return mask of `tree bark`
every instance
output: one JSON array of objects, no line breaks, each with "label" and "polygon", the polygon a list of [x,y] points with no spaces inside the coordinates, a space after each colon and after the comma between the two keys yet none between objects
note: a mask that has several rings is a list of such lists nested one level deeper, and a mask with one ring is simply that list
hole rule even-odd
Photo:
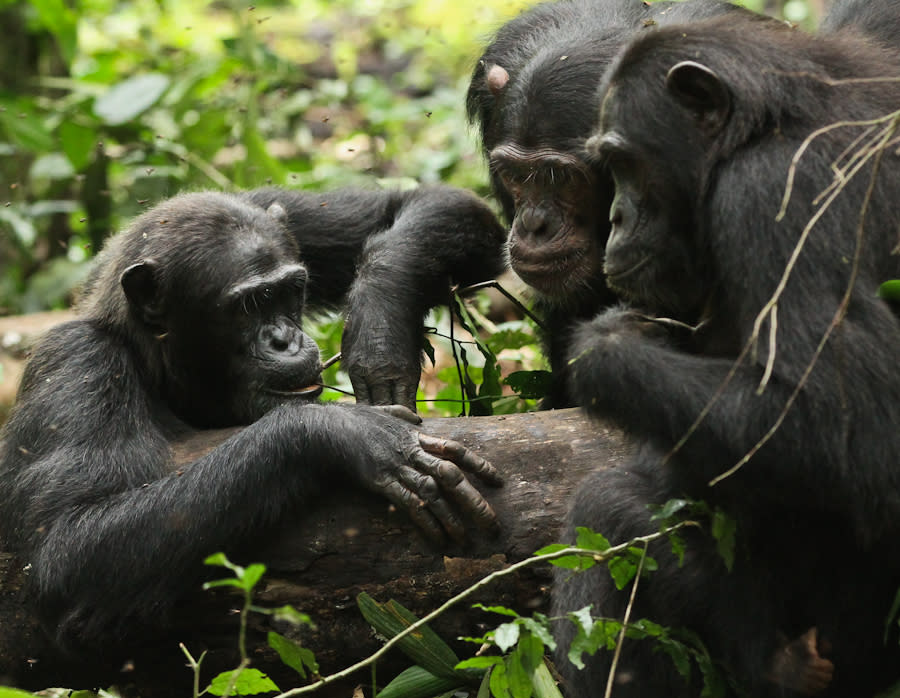
[{"label": "tree bark", "polygon": [[[422,425],[423,432],[457,440],[490,460],[505,475],[504,487],[494,488],[476,483],[492,504],[501,524],[501,532],[493,537],[473,529],[465,545],[448,542],[442,547],[427,541],[402,513],[391,511],[383,500],[363,492],[346,491],[324,500],[312,511],[301,512],[244,561],[264,561],[269,568],[254,597],[259,606],[291,605],[313,617],[317,629],[286,627],[261,614],[252,614],[248,642],[253,665],[270,675],[283,690],[303,683],[266,645],[266,631],[273,629],[300,641],[315,653],[323,676],[343,668],[374,652],[381,645],[356,608],[356,596],[364,590],[380,602],[395,599],[421,616],[489,573],[527,557],[546,544],[558,541],[567,503],[582,477],[596,467],[614,466],[627,455],[628,447],[620,432],[589,420],[576,410],[557,411],[493,417],[429,419]],[[176,642],[183,639],[195,655],[208,649],[204,665],[212,673],[236,666],[237,615],[228,611],[239,606],[239,598],[222,591],[199,593],[181,606],[177,626],[185,631],[176,639],[149,638],[133,650],[133,659],[124,667],[106,667],[88,657],[69,662],[51,652],[17,593],[26,574],[14,556],[0,552],[0,678],[5,675],[30,688],[61,686],[77,688],[117,685],[154,698],[190,695],[191,676]],[[478,648],[453,640],[460,635],[475,636],[502,622],[501,618],[470,608],[474,601],[506,605],[524,612],[547,609],[550,573],[548,568],[531,568],[488,587],[478,598],[462,603],[434,624],[434,629],[466,658]],[[231,430],[204,433],[176,446],[177,457],[186,462],[223,440]],[[371,679],[366,671],[348,681],[325,689],[316,695],[350,697],[356,684],[369,685]],[[377,678],[380,685],[411,663],[396,653],[379,664]]]}]

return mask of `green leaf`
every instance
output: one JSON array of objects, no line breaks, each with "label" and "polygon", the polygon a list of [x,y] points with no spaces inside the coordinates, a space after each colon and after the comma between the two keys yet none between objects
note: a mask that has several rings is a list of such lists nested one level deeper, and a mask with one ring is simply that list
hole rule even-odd
[{"label": "green leaf", "polygon": [[616,556],[608,561],[608,567],[612,578],[618,590],[624,589],[635,576],[637,571],[637,565],[631,560],[623,556]]},{"label": "green leaf", "polygon": [[133,120],[154,105],[162,96],[170,85],[169,77],[160,73],[145,73],[125,80],[112,87],[103,95],[94,101],[94,113],[108,125],[119,125]]},{"label": "green leaf", "polygon": [[570,547],[569,545],[560,543],[555,543],[546,546],[540,549],[533,554],[536,556],[544,555],[554,553],[567,548]]},{"label": "green leaf", "polygon": [[502,624],[495,629],[494,634],[494,641],[498,648],[504,653],[518,641],[520,632],[520,626],[514,622]]},{"label": "green leaf", "polygon": [[419,666],[413,666],[404,671],[396,677],[381,691],[377,693],[377,698],[432,698],[437,695],[463,687],[463,682],[458,678],[448,678],[435,676]]},{"label": "green leaf", "polygon": [[[402,638],[398,643],[401,650],[417,664],[436,676],[456,679],[460,678],[453,668],[461,661],[450,647],[430,628],[423,626],[413,633]],[[385,604],[379,604],[370,596],[364,592],[357,595],[357,604],[365,619],[376,631],[389,638],[396,636],[418,620],[416,616],[393,599]]]},{"label": "green leaf", "polygon": [[483,669],[487,669],[495,665],[503,662],[503,657],[492,655],[487,656],[476,656],[462,661],[456,665],[456,669],[460,670],[471,669],[479,670]]},{"label": "green leaf", "polygon": [[224,553],[220,552],[209,556],[204,560],[204,564],[212,566],[219,566],[226,567],[233,570],[235,566],[230,562]]},{"label": "green leaf", "polygon": [[507,670],[505,664],[499,664],[491,669],[489,676],[489,683],[491,695],[495,698],[513,698],[510,693],[509,688],[509,684],[507,676]]},{"label": "green leaf", "polygon": [[285,637],[274,631],[269,631],[267,637],[269,646],[277,652],[282,662],[297,672],[304,680],[307,675],[307,668],[313,674],[318,674],[318,665],[312,651]]},{"label": "green leaf", "polygon": [[290,605],[285,605],[271,610],[270,612],[275,621],[284,621],[296,626],[305,625],[314,628],[316,627],[310,616],[299,611]]},{"label": "green leaf", "polygon": [[37,113],[32,100],[0,100],[0,129],[0,133],[5,133],[10,141],[26,150],[38,152],[46,152],[52,150],[55,144],[53,136],[45,125],[43,117]]},{"label": "green leaf", "polygon": [[214,678],[207,689],[209,693],[219,696],[224,695],[235,673],[237,673],[237,678],[234,684],[233,695],[252,695],[281,690],[267,675],[256,669],[250,668],[245,668],[221,673]]},{"label": "green leaf", "polygon": [[515,698],[531,698],[532,689],[531,674],[523,664],[521,655],[517,648],[506,660],[505,664],[506,668],[506,677],[509,689],[512,694]]},{"label": "green leaf", "polygon": [[545,662],[541,662],[535,671],[532,677],[533,694],[534,698],[563,698],[562,694]]},{"label": "green leaf", "polygon": [[877,291],[877,296],[880,298],[891,301],[900,301],[900,280],[895,279],[893,280],[886,281],[880,285]]},{"label": "green leaf", "polygon": [[603,535],[585,527],[576,527],[577,538],[576,539],[576,547],[600,552],[604,552],[611,547],[609,542]]},{"label": "green leaf", "polygon": [[34,694],[28,692],[6,687],[0,687],[0,698],[34,698]]},{"label": "green leaf", "polygon": [[670,499],[657,511],[651,517],[651,521],[660,521],[667,525],[670,520],[678,513],[682,511],[690,505],[690,501],[683,499]]},{"label": "green leaf", "polygon": [[543,646],[551,650],[556,649],[556,643],[549,626],[549,619],[543,614],[536,613],[534,618],[522,618],[520,622],[525,629],[541,642]]},{"label": "green leaf", "polygon": [[244,590],[245,586],[241,580],[234,578],[226,578],[224,579],[214,580],[204,583],[202,587],[205,590],[216,588],[229,586]]},{"label": "green leaf", "polygon": [[476,603],[471,606],[473,608],[510,617],[518,618],[519,614],[515,611],[506,607],[497,605],[487,606],[480,603]]},{"label": "green leaf", "polygon": [[544,648],[544,644],[540,638],[528,632],[522,632],[516,648],[516,652],[519,656],[519,660],[526,672],[530,675],[536,670],[537,666],[543,662]]},{"label": "green leaf", "polygon": [[545,397],[549,392],[552,385],[552,375],[549,371],[541,370],[535,370],[531,371],[518,371],[510,373],[503,381],[508,385],[523,399],[539,399]]},{"label": "green leaf", "polygon": [[717,509],[713,514],[712,523],[712,534],[717,543],[717,551],[723,559],[727,569],[731,571],[734,563],[735,551],[736,522],[734,518]]},{"label": "green leaf", "polygon": [[100,137],[95,130],[69,121],[65,121],[58,127],[58,132],[61,148],[76,171],[83,171],[91,161],[93,151]]},{"label": "green leaf", "polygon": [[41,24],[49,30],[55,36],[63,57],[67,63],[71,63],[76,54],[77,46],[77,18],[75,14],[63,0],[30,0],[30,6],[36,10]]},{"label": "green leaf", "polygon": [[245,568],[242,574],[239,575],[245,587],[248,591],[253,590],[266,571],[266,565],[259,563],[254,563]]}]

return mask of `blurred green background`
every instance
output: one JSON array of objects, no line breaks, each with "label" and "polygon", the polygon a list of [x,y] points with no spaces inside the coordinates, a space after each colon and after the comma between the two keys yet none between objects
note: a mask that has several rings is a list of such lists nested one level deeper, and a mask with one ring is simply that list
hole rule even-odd
[{"label": "blurred green background", "polygon": [[[0,317],[68,306],[102,240],[141,210],[182,190],[246,188],[270,184],[314,190],[352,184],[372,187],[441,181],[488,194],[486,171],[475,135],[464,120],[464,92],[481,48],[504,21],[533,3],[526,0],[284,0],[277,2],[174,0],[0,0],[0,173]],[[484,409],[499,412],[532,408],[535,395],[498,384],[499,376],[543,367],[531,326],[513,309],[490,311],[485,296],[466,301],[480,339],[477,346],[447,342],[450,326],[446,310],[431,317],[436,358],[427,365],[419,407],[433,414],[460,414],[461,384],[468,383]],[[747,6],[814,28],[823,0],[747,0]],[[310,329],[326,358],[339,351],[341,321],[330,317]],[[0,360],[0,393],[14,391],[18,371],[5,371]],[[350,383],[337,365],[324,376],[327,384],[347,390]],[[326,399],[340,398],[339,392],[326,391]]]},{"label": "blurred green background", "polygon": [[[183,189],[252,187],[270,183],[312,189],[378,181],[443,181],[485,193],[485,171],[463,113],[463,93],[480,48],[500,23],[528,5],[527,0],[301,0],[261,3],[188,0],[32,0],[25,2],[0,1],[0,24],[5,30],[0,47],[0,316],[64,306],[84,273],[85,263],[109,233],[143,208]],[[802,0],[764,4],[761,0],[745,4],[804,22],[819,9]]]}]

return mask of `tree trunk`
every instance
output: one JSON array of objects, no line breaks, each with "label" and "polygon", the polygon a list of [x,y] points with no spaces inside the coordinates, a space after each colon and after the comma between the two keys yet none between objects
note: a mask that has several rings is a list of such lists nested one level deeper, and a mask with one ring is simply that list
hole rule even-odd
[{"label": "tree trunk", "polygon": [[[344,492],[323,501],[315,510],[300,513],[245,561],[264,561],[269,568],[254,597],[260,606],[291,605],[313,617],[317,627],[294,629],[253,613],[248,647],[254,666],[269,674],[283,690],[304,683],[267,647],[265,632],[273,628],[300,641],[315,653],[323,676],[343,668],[374,652],[381,644],[359,613],[354,599],[363,590],[379,601],[395,599],[421,616],[489,573],[528,556],[546,544],[557,541],[569,498],[583,476],[594,468],[615,465],[628,453],[620,432],[588,420],[576,410],[557,411],[493,417],[429,419],[422,425],[423,432],[457,440],[490,460],[506,477],[502,488],[479,485],[498,514],[502,532],[492,537],[474,530],[465,546],[449,542],[443,547],[428,542],[402,513],[392,512],[382,499],[363,492]],[[17,594],[25,574],[13,556],[0,553],[0,678],[5,674],[29,688],[128,685],[142,697],[190,696],[191,676],[175,639],[149,638],[133,651],[133,660],[124,667],[105,667],[89,658],[68,662],[49,651]],[[547,568],[530,568],[514,578],[504,578],[475,599],[464,602],[434,624],[434,629],[466,658],[478,648],[454,641],[459,635],[476,636],[503,620],[470,607],[474,601],[505,605],[527,612],[547,609],[550,574]],[[181,606],[176,626],[185,630],[178,636],[195,654],[209,650],[203,665],[210,673],[236,666],[237,616],[228,609],[238,608],[240,599],[221,591],[199,593]],[[231,431],[207,432],[177,446],[178,458],[187,461],[223,440]],[[363,671],[349,681],[322,690],[317,695],[350,698],[355,684],[370,684],[370,675]],[[379,685],[411,663],[396,653],[379,664]]]}]

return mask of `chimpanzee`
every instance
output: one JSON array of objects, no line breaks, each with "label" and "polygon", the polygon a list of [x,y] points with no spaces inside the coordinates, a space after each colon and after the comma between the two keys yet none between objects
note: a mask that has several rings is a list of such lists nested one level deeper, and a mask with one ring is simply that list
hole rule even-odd
[{"label": "chimpanzee", "polygon": [[[492,510],[463,474],[468,471],[497,484],[495,468],[460,445],[419,434],[408,422],[418,420],[408,408],[317,404],[321,366],[318,348],[301,326],[305,308],[337,301],[349,285],[356,332],[352,351],[381,357],[391,369],[390,343],[420,322],[419,312],[446,286],[447,265],[467,255],[497,258],[505,232],[486,207],[470,195],[442,188],[404,194],[352,192],[317,195],[266,189],[243,194],[195,193],[177,196],[144,213],[104,247],[87,282],[77,319],[52,329],[29,359],[16,405],[0,439],[0,530],[8,549],[18,550],[29,567],[30,595],[64,647],[107,650],[120,639],[166,623],[165,610],[197,580],[205,555],[243,547],[290,512],[303,511],[322,493],[354,483],[382,495],[407,513],[431,537],[463,537],[464,525],[454,508],[486,528],[495,524]],[[250,425],[182,470],[173,468],[173,443],[201,427]],[[360,364],[371,369],[372,398],[403,399],[403,370],[397,398],[376,364]],[[412,235],[430,236],[432,244],[423,247]],[[422,296],[413,303],[403,299],[415,290]],[[479,274],[475,261],[465,274]]]},{"label": "chimpanzee", "polygon": [[716,15],[749,12],[721,0],[645,3],[640,0],[563,0],[540,4],[502,26],[475,67],[467,93],[468,120],[479,127],[485,157],[489,162],[492,188],[512,226],[509,235],[509,261],[518,275],[538,292],[534,303],[544,325],[544,339],[555,380],[542,406],[557,407],[574,404],[563,379],[572,325],[614,302],[615,294],[608,288],[602,274],[603,250],[609,232],[608,213],[614,192],[609,174],[589,165],[582,146],[596,124],[596,93],[598,80],[618,50],[632,34],[654,27]]},{"label": "chimpanzee", "polygon": [[[571,508],[569,525],[589,526],[617,543],[655,531],[649,508],[675,498],[696,498],[722,510],[737,523],[735,566],[728,571],[705,528],[685,533],[687,552],[682,567],[664,543],[649,549],[660,568],[640,582],[631,616],[693,631],[752,695],[793,695],[790,689],[830,696],[869,696],[900,675],[897,626],[886,620],[900,581],[900,563],[892,552],[900,530],[900,372],[896,371],[900,323],[877,293],[881,282],[899,276],[900,181],[895,112],[900,102],[900,83],[873,79],[900,75],[898,55],[850,33],[816,37],[749,15],[737,14],[641,34],[617,57],[602,80],[599,125],[586,148],[608,168],[616,185],[603,269],[612,288],[627,302],[578,327],[571,353],[570,390],[590,413],[618,422],[641,446],[627,466],[596,472],[583,484]],[[670,658],[650,641],[625,641],[614,677],[616,697],[698,695],[697,686],[681,680]],[[622,619],[629,592],[617,592],[607,572],[595,568],[583,574],[557,577],[555,615],[593,604],[594,615]],[[572,627],[561,624],[559,663],[573,697],[601,696],[611,667],[610,654],[602,650],[580,673],[565,658]],[[782,650],[782,637],[797,638],[790,646],[804,655],[777,686],[766,684]]]},{"label": "chimpanzee", "polygon": [[820,29],[821,33],[832,33],[849,29],[860,31],[890,47],[897,47],[900,40],[900,0],[836,0],[823,21]]}]

